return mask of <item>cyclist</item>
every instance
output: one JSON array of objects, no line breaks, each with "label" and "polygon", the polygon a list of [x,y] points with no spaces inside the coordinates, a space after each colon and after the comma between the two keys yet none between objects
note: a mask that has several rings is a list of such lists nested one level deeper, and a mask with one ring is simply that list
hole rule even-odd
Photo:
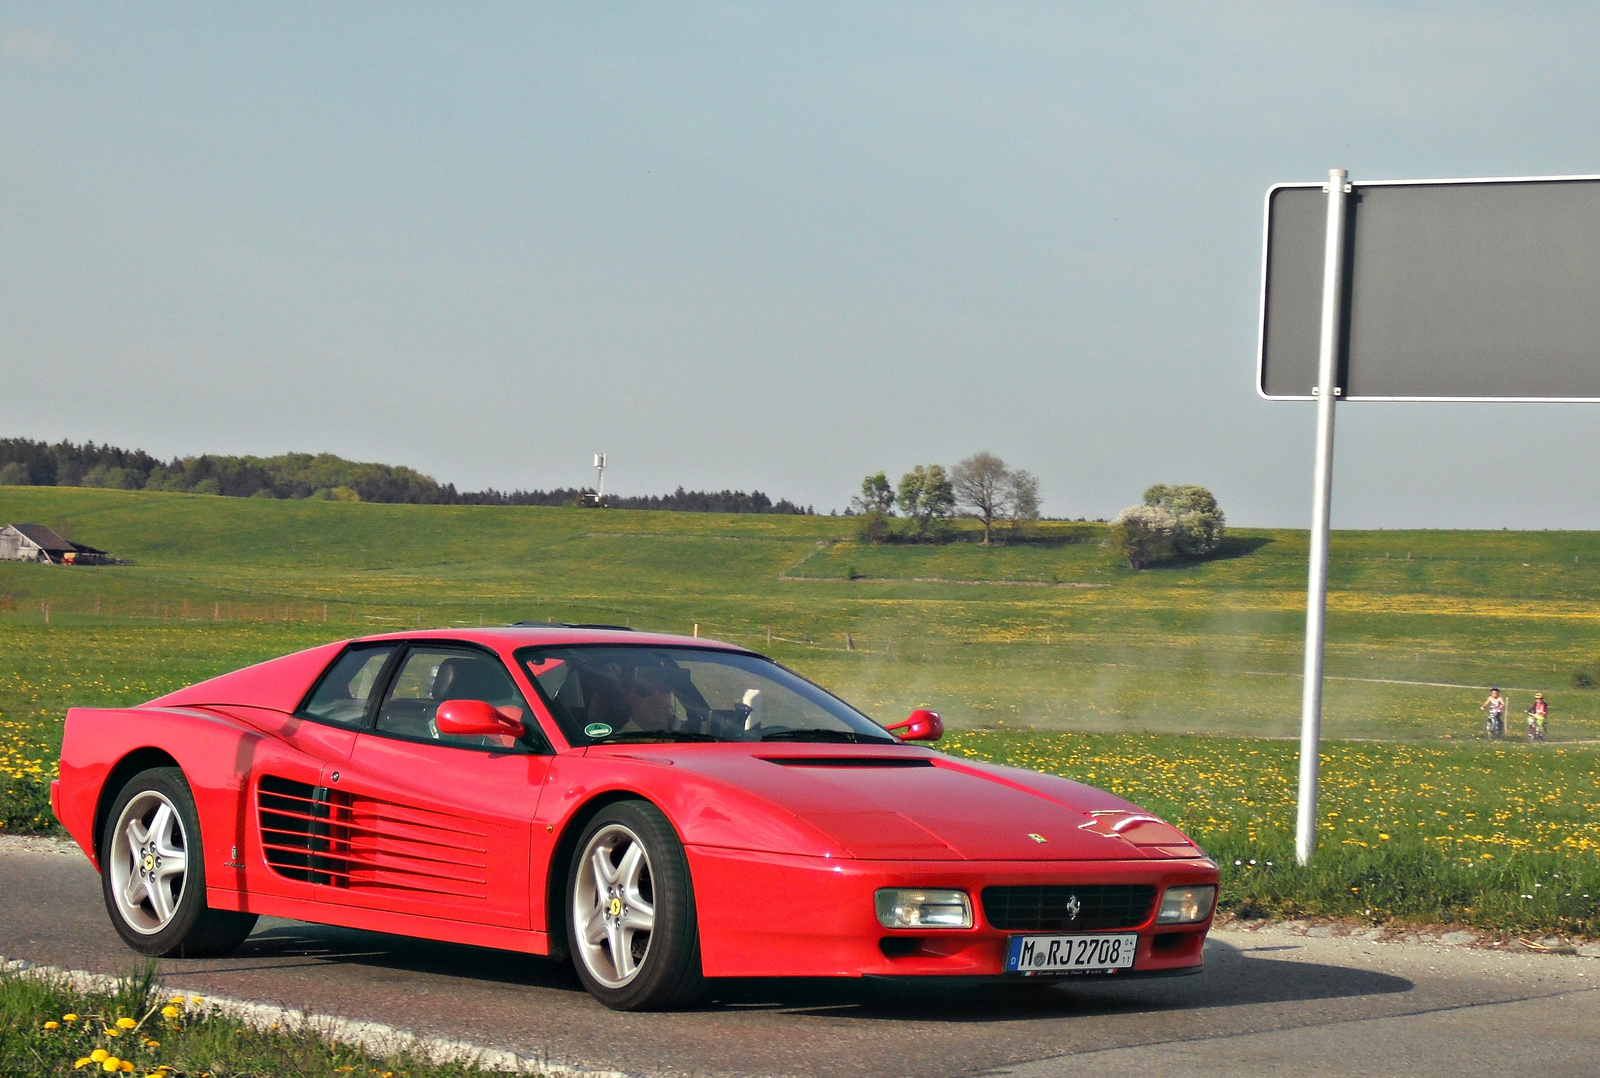
[{"label": "cyclist", "polygon": [[1546,740],[1548,705],[1542,692],[1536,692],[1533,706],[1527,710],[1528,720],[1527,737],[1530,743],[1536,742],[1541,743]]},{"label": "cyclist", "polygon": [[1488,712],[1484,730],[1491,741],[1504,740],[1504,718],[1507,702],[1495,686],[1490,691],[1489,695],[1479,710]]}]

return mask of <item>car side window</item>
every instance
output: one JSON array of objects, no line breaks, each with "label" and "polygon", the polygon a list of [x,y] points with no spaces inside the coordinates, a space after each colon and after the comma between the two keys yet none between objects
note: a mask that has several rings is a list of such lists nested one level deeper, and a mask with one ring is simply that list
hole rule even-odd
[{"label": "car side window", "polygon": [[372,696],[387,662],[397,649],[393,646],[352,648],[345,651],[326,672],[299,713],[316,720],[342,726],[355,727],[363,724]]},{"label": "car side window", "polygon": [[[502,663],[490,654],[467,649],[413,647],[408,651],[379,712],[376,727],[379,732],[412,739],[436,741],[445,744],[508,750],[531,746],[536,751],[547,751],[530,710]],[[486,702],[527,725],[530,734],[520,742],[509,735],[455,735],[440,733],[434,720],[440,703],[451,700],[474,700]]]}]

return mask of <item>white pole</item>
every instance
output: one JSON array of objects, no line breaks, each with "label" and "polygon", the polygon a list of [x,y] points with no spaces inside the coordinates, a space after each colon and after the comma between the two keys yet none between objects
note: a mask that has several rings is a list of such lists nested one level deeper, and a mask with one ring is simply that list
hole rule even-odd
[{"label": "white pole", "polygon": [[1311,526],[1296,845],[1297,861],[1303,865],[1309,863],[1315,847],[1315,840],[1322,692],[1335,401],[1339,391],[1336,383],[1343,301],[1347,172],[1339,168],[1329,172],[1317,395],[1317,417],[1314,466],[1313,515]]}]

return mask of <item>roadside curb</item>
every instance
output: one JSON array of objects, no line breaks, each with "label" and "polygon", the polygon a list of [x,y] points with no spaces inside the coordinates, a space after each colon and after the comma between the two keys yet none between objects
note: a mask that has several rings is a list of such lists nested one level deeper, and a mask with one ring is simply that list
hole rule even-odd
[{"label": "roadside curb", "polygon": [[1503,953],[1538,954],[1600,959],[1600,940],[1572,939],[1556,936],[1546,936],[1538,938],[1508,937],[1481,930],[1444,925],[1400,926],[1376,926],[1361,922],[1294,920],[1252,920],[1234,918],[1214,923],[1212,932],[1253,933],[1262,932],[1314,938],[1334,938],[1376,943],[1449,948],[1466,948]]},{"label": "roadside curb", "polygon": [[[277,1028],[295,1032],[306,1031],[330,1041],[354,1046],[377,1056],[410,1053],[437,1064],[466,1062],[487,1070],[562,1078],[636,1078],[629,1072],[588,1068],[560,1063],[539,1055],[523,1054],[447,1038],[423,1036],[385,1024],[308,1012],[273,1004],[205,994],[162,981],[160,990],[199,999],[202,1007],[264,1032]],[[113,991],[122,977],[44,965],[0,955],[0,972],[47,981],[60,981],[79,991]]]}]

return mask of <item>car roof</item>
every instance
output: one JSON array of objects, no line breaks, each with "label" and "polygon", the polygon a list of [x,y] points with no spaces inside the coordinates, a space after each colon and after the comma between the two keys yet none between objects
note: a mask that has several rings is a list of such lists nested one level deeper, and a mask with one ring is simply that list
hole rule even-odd
[{"label": "car roof", "polygon": [[354,638],[351,642],[394,640],[441,640],[475,642],[499,649],[541,645],[604,645],[656,647],[689,647],[736,652],[751,653],[749,649],[731,643],[699,637],[637,631],[625,628],[553,625],[520,625],[501,627],[473,627],[422,629]]}]

